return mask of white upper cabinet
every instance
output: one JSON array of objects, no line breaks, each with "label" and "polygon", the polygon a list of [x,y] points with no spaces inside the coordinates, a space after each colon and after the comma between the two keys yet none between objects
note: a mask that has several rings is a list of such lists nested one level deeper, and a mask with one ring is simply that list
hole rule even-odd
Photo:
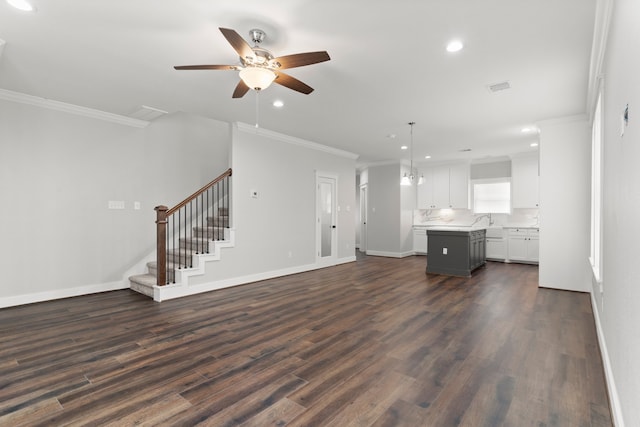
[{"label": "white upper cabinet", "polygon": [[449,168],[449,204],[451,208],[460,208],[469,209],[469,166],[466,164],[451,165]]},{"label": "white upper cabinet", "polygon": [[538,160],[537,154],[529,156],[520,156],[512,158],[512,208],[539,208],[539,191]]},{"label": "white upper cabinet", "polygon": [[423,185],[419,185],[417,189],[417,209],[469,208],[469,169],[468,164],[442,165],[428,168],[419,172],[424,175],[425,181]]}]

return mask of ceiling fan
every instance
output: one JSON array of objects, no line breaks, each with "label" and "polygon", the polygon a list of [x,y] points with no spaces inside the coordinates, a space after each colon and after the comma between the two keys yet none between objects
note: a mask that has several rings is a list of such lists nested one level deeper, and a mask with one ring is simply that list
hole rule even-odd
[{"label": "ceiling fan", "polygon": [[254,44],[252,48],[235,30],[226,28],[219,28],[223,35],[238,54],[240,58],[240,65],[197,65],[175,66],[175,70],[234,70],[239,71],[240,80],[233,93],[233,98],[241,98],[251,89],[258,91],[265,89],[273,82],[288,88],[304,94],[310,94],[314,89],[301,81],[281,71],[281,70],[309,65],[330,60],[328,53],[324,51],[302,53],[275,57],[267,50],[260,47],[260,43],[264,40],[266,35],[264,31],[257,29],[250,30],[250,35]]}]

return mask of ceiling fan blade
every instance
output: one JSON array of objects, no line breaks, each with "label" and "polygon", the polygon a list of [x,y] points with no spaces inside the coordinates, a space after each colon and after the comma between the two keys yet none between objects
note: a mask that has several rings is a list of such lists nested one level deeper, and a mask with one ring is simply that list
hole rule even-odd
[{"label": "ceiling fan blade", "polygon": [[293,90],[297,91],[304,94],[310,94],[314,89],[309,86],[301,81],[287,74],[278,71],[274,71],[276,75],[274,82]]},{"label": "ceiling fan blade", "polygon": [[186,65],[184,66],[174,66],[174,69],[179,70],[237,70],[239,66],[231,65]]},{"label": "ceiling fan blade", "polygon": [[227,40],[242,59],[250,58],[254,58],[254,54],[253,50],[249,44],[234,30],[220,27],[219,29]]},{"label": "ceiling fan blade", "polygon": [[309,65],[317,63],[324,62],[330,60],[329,54],[325,51],[318,51],[316,52],[312,52],[287,55],[275,58],[272,62],[276,62],[280,63],[280,69],[285,69]]},{"label": "ceiling fan blade", "polygon": [[242,98],[250,89],[244,82],[243,80],[240,80],[237,85],[233,93],[232,99],[233,98]]}]

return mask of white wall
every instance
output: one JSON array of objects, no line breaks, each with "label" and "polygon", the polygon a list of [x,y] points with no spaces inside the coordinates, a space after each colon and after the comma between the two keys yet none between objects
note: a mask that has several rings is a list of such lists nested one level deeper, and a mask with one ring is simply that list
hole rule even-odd
[{"label": "white wall", "polygon": [[[594,286],[593,292],[597,299],[597,309],[620,405],[625,426],[640,426],[640,269],[637,264],[640,257],[640,58],[640,25],[640,3],[636,0],[615,0],[604,66],[604,82],[603,105],[604,118],[603,151],[604,164],[603,175],[603,295],[599,295],[598,285]],[[629,123],[624,136],[620,136],[622,111],[629,104]]]},{"label": "white wall", "polygon": [[580,117],[569,118],[539,123],[540,131],[540,175],[539,179],[540,191],[540,237],[539,286],[544,287],[585,292],[590,292],[590,269],[588,261],[590,249],[590,176],[591,134],[587,121]]},{"label": "white wall", "polygon": [[400,214],[400,190],[399,181],[401,176],[399,163],[386,165],[372,166],[368,168],[368,211],[367,234],[367,253],[377,255],[399,255],[401,251],[399,234]]},{"label": "white wall", "polygon": [[372,255],[396,257],[403,257],[413,254],[412,241],[413,210],[415,206],[415,186],[407,187],[400,185],[400,180],[406,168],[398,163],[395,164],[371,165],[360,176],[366,176],[368,193],[367,254]]},{"label": "white wall", "polygon": [[[229,124],[208,119],[180,114],[166,116],[141,129],[20,103],[0,100],[0,196],[2,200],[0,231],[4,243],[0,247],[0,307],[108,289],[128,287],[122,276],[129,267],[153,250],[155,243],[155,206],[161,204],[173,205],[229,167]],[[107,210],[108,200],[125,200],[125,210]],[[141,210],[133,210],[133,201],[141,202]]]},{"label": "white wall", "polygon": [[[337,263],[355,261],[355,231],[354,212],[359,208],[356,204],[355,161],[357,156],[320,146],[310,142],[264,130],[256,131],[252,126],[242,125],[234,126],[232,149],[232,165],[233,169],[232,186],[232,226],[235,231],[235,246],[231,249],[222,249],[221,260],[207,264],[205,275],[192,278],[190,285],[202,285],[233,278],[246,277],[273,277],[284,273],[302,271],[316,267],[316,171],[337,176],[337,201],[339,208],[337,215]],[[250,194],[254,189],[259,196],[253,199]]]},{"label": "white wall", "polygon": [[[413,216],[416,205],[417,191],[417,178],[411,186],[398,186],[400,193],[400,222],[399,226],[400,252],[405,256],[413,253]],[[403,176],[405,172],[410,173],[412,172],[404,165],[400,167]]]}]

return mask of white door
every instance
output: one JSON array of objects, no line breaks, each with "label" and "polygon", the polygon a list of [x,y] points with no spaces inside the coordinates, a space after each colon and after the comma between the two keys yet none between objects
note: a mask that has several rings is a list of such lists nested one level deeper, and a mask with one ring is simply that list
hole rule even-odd
[{"label": "white door", "polygon": [[367,186],[363,184],[360,188],[360,245],[359,250],[366,253],[367,247]]},{"label": "white door", "polygon": [[317,228],[317,262],[323,265],[335,265],[337,257],[337,225],[336,184],[337,178],[329,176],[317,175],[317,212],[316,216]]}]

